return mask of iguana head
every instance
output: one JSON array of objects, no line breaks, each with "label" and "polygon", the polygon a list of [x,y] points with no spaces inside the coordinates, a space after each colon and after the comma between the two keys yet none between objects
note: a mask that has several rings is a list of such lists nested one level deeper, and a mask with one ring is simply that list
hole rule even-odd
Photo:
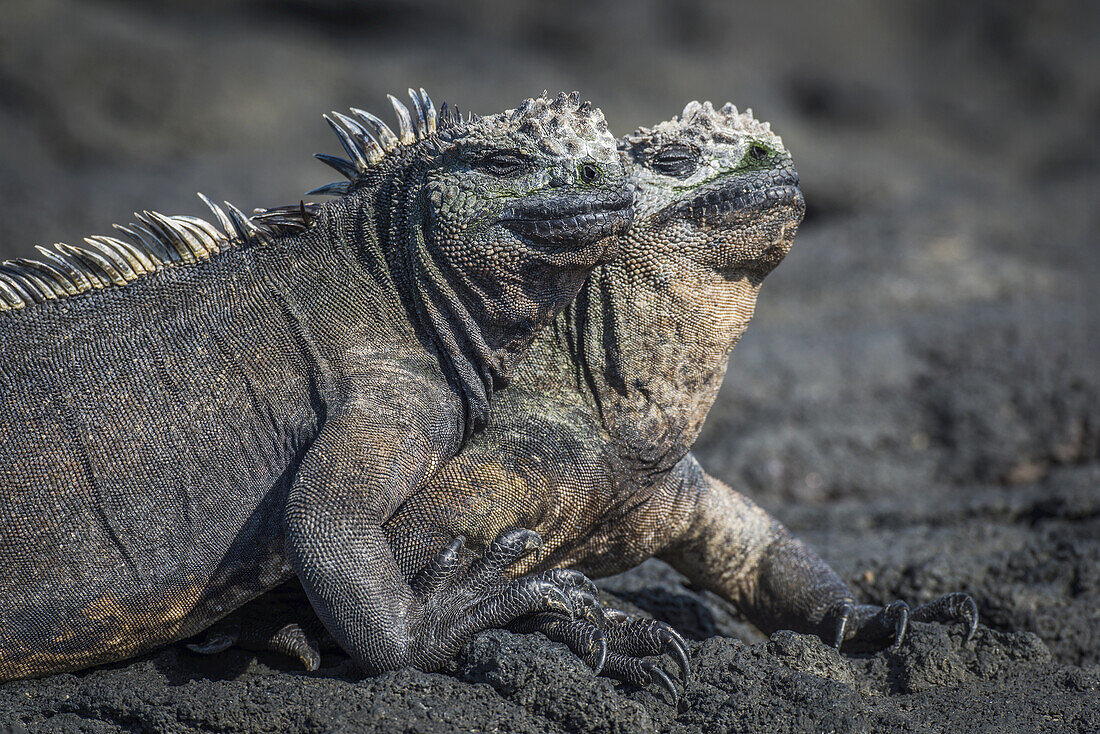
[{"label": "iguana head", "polygon": [[[662,470],[677,462],[693,443],[721,384],[729,354],[751,319],[761,281],[787,254],[805,207],[790,155],[768,125],[728,105],[717,111],[710,103],[691,102],[680,116],[622,138],[620,148],[634,166],[635,220],[621,242],[616,258],[597,272],[570,313],[579,316],[588,335],[580,343],[602,405],[605,424],[624,460],[639,468]],[[595,312],[584,304],[597,301],[603,305]]]},{"label": "iguana head", "polygon": [[787,254],[806,207],[791,157],[768,123],[755,120],[750,109],[741,114],[729,103],[718,111],[709,103],[691,102],[678,117],[649,129],[642,128],[623,139],[621,146],[635,164],[636,200],[636,222],[625,242],[622,258],[630,258],[630,249],[636,248],[639,255],[652,262],[655,249],[685,261],[685,266],[713,271],[731,280],[745,277],[757,281],[773,269]]},{"label": "iguana head", "polygon": [[624,232],[632,217],[632,196],[625,171],[601,112],[580,101],[575,93],[550,99],[543,97],[528,99],[515,110],[450,126],[439,134],[440,155],[427,174],[429,232],[441,254],[502,323],[535,321],[542,325],[572,299],[590,269],[612,256],[616,235]]},{"label": "iguana head", "polygon": [[438,114],[426,93],[411,91],[414,113],[392,98],[400,126],[397,134],[370,113],[352,109],[355,119],[334,113],[330,120],[351,160],[318,156],[350,179],[310,193],[346,193],[341,205],[346,219],[355,221],[357,212],[372,212],[369,219],[358,218],[385,246],[385,261],[402,299],[411,299],[410,315],[419,320],[462,383],[475,415],[484,412],[489,391],[501,382],[537,331],[571,301],[593,267],[608,260],[634,214],[626,167],[600,111],[574,94],[527,99],[515,109],[487,117],[463,116],[443,105]]}]

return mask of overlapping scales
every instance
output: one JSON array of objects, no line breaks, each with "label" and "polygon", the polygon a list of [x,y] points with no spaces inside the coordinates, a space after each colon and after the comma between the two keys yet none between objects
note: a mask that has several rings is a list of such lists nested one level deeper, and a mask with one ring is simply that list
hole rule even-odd
[{"label": "overlapping scales", "polygon": [[[134,214],[138,222],[127,226],[115,225],[123,237],[100,236],[86,237],[82,246],[58,243],[50,247],[37,246],[41,259],[21,258],[0,263],[0,311],[10,311],[99,289],[123,285],[166,267],[209,259],[213,254],[245,242],[264,242],[275,235],[305,229],[318,206],[310,204],[256,210],[251,218],[226,201],[224,210],[200,193],[220,227],[198,217],[165,215],[149,211]],[[351,178],[401,145],[407,145],[434,134],[438,127],[455,127],[462,121],[459,112],[444,106],[438,113],[424,89],[417,93],[409,89],[414,103],[414,114],[390,95],[398,116],[397,134],[372,114],[353,108],[359,123],[337,113],[324,117],[336,131],[352,161],[324,155],[316,156]],[[309,193],[346,193],[346,185],[330,184]]]},{"label": "overlapping scales", "polygon": [[[42,259],[21,258],[0,263],[0,311],[9,311],[110,286],[121,286],[163,268],[209,259],[213,254],[245,242],[264,242],[273,236],[306,228],[319,205],[308,204],[256,210],[251,218],[226,201],[224,210],[199,193],[222,228],[194,216],[167,216],[150,210],[135,215],[137,223],[117,227],[124,237],[90,236],[79,247],[61,243],[48,247],[36,247]],[[602,114],[588,102],[581,102],[577,93],[529,98],[514,110],[482,118],[471,113],[464,117],[457,108],[442,104],[438,110],[424,89],[408,89],[412,110],[389,94],[397,119],[396,132],[372,113],[351,107],[351,117],[336,112],[323,116],[337,135],[348,159],[318,153],[316,157],[342,174],[348,181],[327,184],[306,194],[346,195],[362,174],[400,148],[424,141],[445,145],[515,133],[528,137],[533,145],[554,155],[577,156],[586,152],[596,160],[611,161],[618,155]]]}]

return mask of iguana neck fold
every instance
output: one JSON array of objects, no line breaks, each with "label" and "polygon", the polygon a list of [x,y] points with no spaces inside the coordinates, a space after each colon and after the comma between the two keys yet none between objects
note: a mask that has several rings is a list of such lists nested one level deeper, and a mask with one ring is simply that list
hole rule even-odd
[{"label": "iguana neck fold", "polygon": [[[356,190],[324,207],[329,221],[317,223],[328,231],[327,236],[381,288],[381,297],[402,305],[403,315],[419,339],[435,353],[449,381],[461,392],[465,405],[465,436],[478,429],[487,419],[492,390],[504,382],[509,346],[480,316],[487,309],[466,286],[458,274],[432,249],[425,207],[422,202],[426,164],[421,151],[395,156],[379,164],[370,179],[360,182]],[[355,232],[354,243],[345,241],[345,232]]]},{"label": "iguana neck fold", "polygon": [[[726,370],[728,357],[751,320],[760,278],[746,273],[730,278],[671,255],[655,259],[661,266],[650,266],[647,258],[625,255],[593,273],[571,308],[560,318],[556,335],[575,363],[572,379],[593,403],[622,460],[637,475],[662,475],[688,453],[716,396]],[[684,313],[693,313],[694,319],[683,319]]]}]

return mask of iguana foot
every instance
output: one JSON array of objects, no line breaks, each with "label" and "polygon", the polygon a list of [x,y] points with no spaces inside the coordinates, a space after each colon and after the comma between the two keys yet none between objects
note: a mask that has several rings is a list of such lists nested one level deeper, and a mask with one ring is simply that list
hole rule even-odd
[{"label": "iguana foot", "polygon": [[274,652],[299,660],[307,671],[316,671],[320,665],[320,646],[316,641],[320,635],[318,630],[307,631],[296,622],[257,623],[242,616],[234,616],[209,629],[202,643],[190,643],[185,646],[195,653],[207,655],[220,653],[236,645],[246,650]]},{"label": "iguana foot", "polygon": [[[655,683],[670,694],[674,706],[679,698],[679,693],[671,677],[658,665],[642,658],[668,654],[674,658],[680,670],[682,682],[686,687],[690,674],[690,655],[686,641],[670,626],[663,622],[641,617],[631,617],[618,610],[606,609],[601,612],[599,622],[583,615],[573,620],[550,614],[533,615],[513,623],[508,629],[517,632],[541,632],[551,640],[564,643],[590,665],[596,673],[640,687]],[[603,640],[603,649],[597,654],[592,650],[596,639]]]},{"label": "iguana foot", "polygon": [[[434,668],[454,655],[469,638],[486,629],[506,627],[518,618],[545,617],[562,622],[584,621],[592,628],[589,634],[573,648],[601,666],[607,647],[602,629],[604,620],[594,584],[579,572],[559,569],[512,579],[503,572],[527,553],[541,547],[541,536],[525,528],[502,531],[481,557],[464,564],[461,551],[465,541],[460,535],[449,543],[422,569],[409,582],[419,601],[420,621],[418,666]],[[211,628],[203,642],[186,645],[194,652],[212,655],[236,645],[246,649],[280,653],[301,660],[307,670],[316,670],[320,662],[319,641],[328,635],[318,621],[311,625],[302,619],[316,620],[312,614],[305,614],[292,603],[309,604],[298,586],[290,592],[292,606],[272,607],[249,605]]]},{"label": "iguana foot", "polygon": [[[542,548],[541,536],[534,531],[518,528],[501,532],[481,557],[463,566],[459,555],[465,539],[460,535],[442,549],[425,568],[414,576],[409,584],[421,601],[423,612],[421,651],[419,665],[431,669],[454,655],[475,634],[490,628],[506,628],[516,620],[532,615],[549,616],[571,621],[575,619],[593,620],[598,629],[598,607],[591,582],[577,571],[554,570],[515,578],[505,576],[506,569],[529,552]],[[591,636],[586,648],[598,657],[605,644],[601,634]]]},{"label": "iguana foot", "polygon": [[654,682],[668,692],[675,707],[680,695],[668,674],[654,663],[639,658],[670,654],[680,668],[682,686],[687,686],[690,675],[690,655],[686,641],[676,630],[666,623],[643,617],[633,617],[618,610],[611,610],[608,615],[610,622],[607,630],[609,653],[604,675],[641,687]]},{"label": "iguana foot", "polygon": [[975,602],[967,593],[954,592],[912,609],[903,601],[896,601],[884,607],[873,605],[857,605],[847,600],[839,604],[826,616],[834,621],[835,635],[833,643],[838,650],[845,642],[875,646],[891,638],[890,650],[895,650],[900,646],[905,636],[910,621],[947,623],[962,622],[967,625],[967,633],[964,644],[970,641],[976,631],[978,622],[978,610]]}]

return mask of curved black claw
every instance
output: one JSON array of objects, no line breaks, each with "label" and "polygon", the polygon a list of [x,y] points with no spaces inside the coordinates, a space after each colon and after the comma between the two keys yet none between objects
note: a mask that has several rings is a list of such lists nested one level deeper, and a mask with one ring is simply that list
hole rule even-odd
[{"label": "curved black claw", "polygon": [[239,634],[227,633],[209,633],[202,642],[196,643],[187,643],[186,647],[193,652],[204,655],[211,655],[220,653],[225,651],[237,644],[239,638]]},{"label": "curved black claw", "polygon": [[[279,653],[300,660],[307,671],[316,671],[320,666],[321,659],[319,646],[310,637],[303,628],[294,622],[283,626],[270,636],[258,641],[259,648]],[[251,647],[247,641],[242,641],[242,646]]]},{"label": "curved black claw", "polygon": [[580,573],[572,571],[545,572],[512,578],[505,571],[528,553],[542,547],[541,536],[526,528],[502,531],[481,556],[460,567],[457,559],[462,545],[458,538],[442,549],[424,570],[414,576],[411,585],[419,594],[418,622],[415,626],[419,631],[413,665],[434,670],[455,654],[474,635],[489,628],[508,628],[529,617],[560,622],[587,620],[594,632],[561,628],[557,635],[594,666],[602,666],[607,643],[600,628],[602,616],[592,592],[594,585]]},{"label": "curved black claw", "polygon": [[[672,657],[680,669],[683,686],[687,686],[691,670],[688,645],[682,636],[666,623],[646,618],[634,618],[614,609],[606,609],[606,627],[602,630],[583,617],[572,620],[550,614],[534,615],[514,623],[509,629],[518,632],[541,632],[553,640],[565,643],[592,666],[597,673],[641,687],[656,683],[671,694],[674,706],[680,696],[672,680],[664,670],[644,658],[668,654]],[[602,650],[593,655],[593,649],[596,644],[602,644]]]},{"label": "curved black claw", "polygon": [[651,662],[616,652],[609,652],[603,675],[643,688],[650,684],[656,684],[669,694],[674,708],[679,700],[679,693],[671,678],[660,668]]},{"label": "curved black claw", "polygon": [[650,681],[659,685],[671,695],[673,707],[677,706],[679,699],[679,693],[676,689],[675,685],[666,673],[658,667],[651,663],[645,662],[642,667],[646,669],[650,676]]},{"label": "curved black claw", "polygon": [[690,677],[690,655],[686,640],[673,628],[666,623],[651,619],[638,617],[626,619],[608,627],[609,646],[618,653],[642,657],[670,654],[674,658],[680,669],[682,682],[686,686]]},{"label": "curved black claw", "polygon": [[516,528],[502,531],[486,550],[483,556],[470,564],[467,574],[467,587],[469,591],[476,592],[483,591],[499,579],[503,571],[531,551],[540,550],[543,544],[541,537],[537,532],[523,528]]},{"label": "curved black claw", "polygon": [[511,631],[519,633],[527,633],[540,632],[553,641],[565,644],[592,669],[595,675],[599,675],[603,670],[608,653],[608,644],[606,635],[603,630],[585,618],[569,619],[553,614],[535,614],[517,621],[508,626]]},{"label": "curved black claw", "polygon": [[963,644],[969,643],[976,632],[978,624],[978,611],[976,603],[971,596],[963,592],[954,592],[945,595],[933,601],[914,608],[910,615],[912,620],[920,622],[934,622],[947,623],[961,621],[967,625],[967,633]]},{"label": "curved black claw", "polygon": [[895,601],[884,607],[873,605],[856,605],[848,600],[838,603],[830,615],[834,621],[835,636],[832,644],[838,649],[846,642],[865,646],[878,647],[890,639],[889,648],[893,652],[899,649],[908,631],[910,621],[947,623],[962,622],[968,626],[964,645],[971,640],[976,631],[978,623],[978,612],[976,603],[967,593],[954,592],[928,603],[912,609],[903,601]]},{"label": "curved black claw", "polygon": [[885,607],[882,612],[883,620],[888,624],[892,619],[893,633],[893,642],[889,649],[896,652],[899,649],[907,631],[910,613],[910,608],[906,602],[899,600],[893,602]]},{"label": "curved black claw", "polygon": [[200,654],[209,655],[220,653],[236,645],[247,650],[273,652],[299,660],[307,671],[315,671],[320,667],[320,648],[303,627],[296,622],[286,620],[290,615],[277,614],[271,619],[253,619],[246,611],[223,621],[210,630],[202,643],[187,643],[187,649]]},{"label": "curved black claw", "polygon": [[420,596],[426,596],[434,593],[451,580],[460,567],[460,552],[465,542],[464,536],[459,535],[442,548],[426,566],[413,576],[409,583],[414,593]]},{"label": "curved black claw", "polygon": [[889,650],[895,651],[899,648],[907,632],[910,615],[909,606],[903,601],[895,601],[884,607],[873,605],[856,605],[847,600],[838,604],[832,614],[835,619],[833,645],[839,650],[844,643],[854,643],[865,646],[880,647],[889,639]]},{"label": "curved black claw", "polygon": [[839,650],[846,638],[846,634],[848,629],[849,621],[855,612],[855,606],[852,602],[844,601],[836,612],[837,619],[836,621],[834,647]]},{"label": "curved black claw", "polygon": [[569,569],[552,569],[542,575],[565,590],[573,605],[573,617],[585,619],[603,631],[607,624],[607,618],[604,608],[600,603],[598,590],[595,584],[580,572]]}]

